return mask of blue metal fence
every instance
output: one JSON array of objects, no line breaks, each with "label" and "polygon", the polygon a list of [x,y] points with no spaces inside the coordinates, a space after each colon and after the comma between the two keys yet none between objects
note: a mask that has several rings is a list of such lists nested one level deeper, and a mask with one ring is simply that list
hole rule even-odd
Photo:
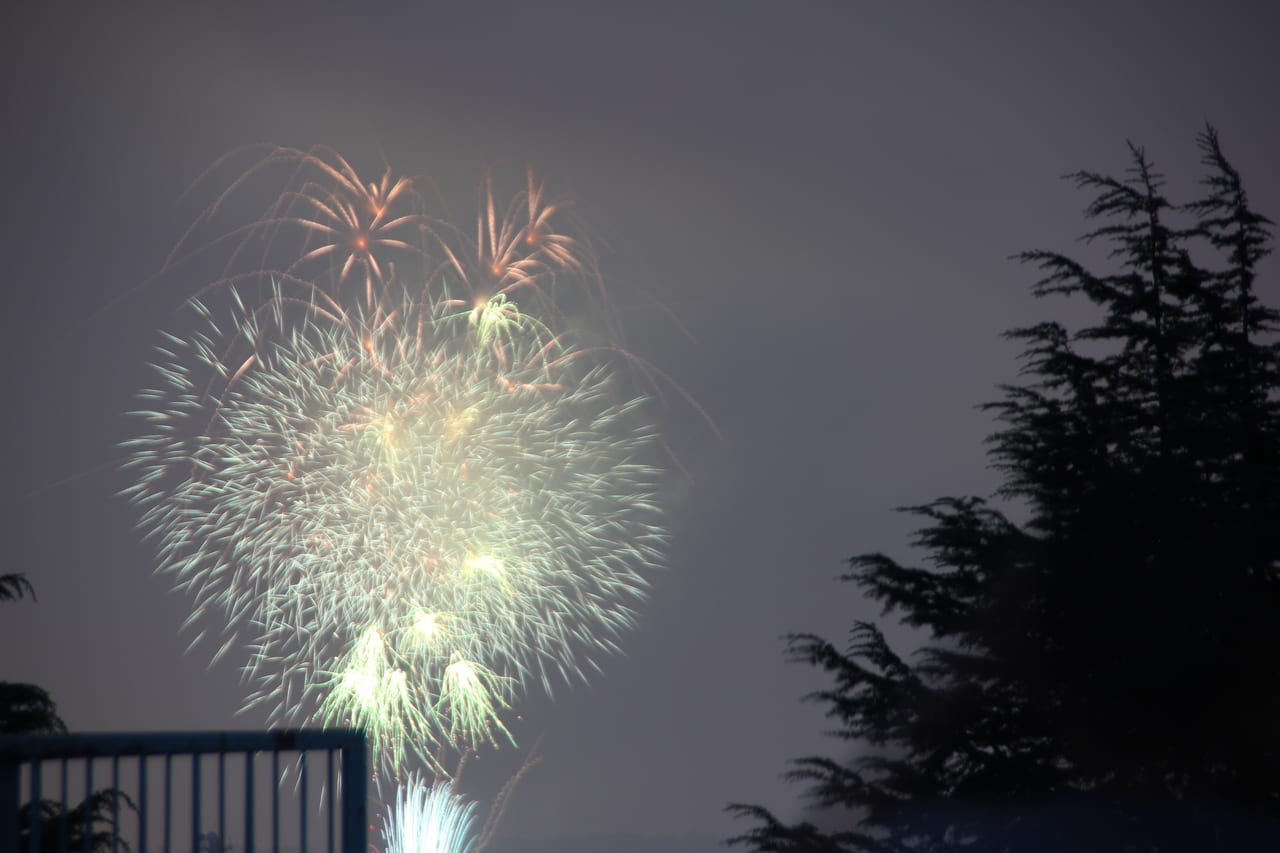
[{"label": "blue metal fence", "polygon": [[233,849],[247,853],[323,850],[327,853],[366,853],[366,755],[363,734],[350,730],[299,729],[258,732],[128,733],[20,736],[0,737],[0,851],[87,853],[95,842],[93,824],[77,819],[76,808],[105,789],[115,793],[98,797],[98,843],[142,853],[219,853]]}]

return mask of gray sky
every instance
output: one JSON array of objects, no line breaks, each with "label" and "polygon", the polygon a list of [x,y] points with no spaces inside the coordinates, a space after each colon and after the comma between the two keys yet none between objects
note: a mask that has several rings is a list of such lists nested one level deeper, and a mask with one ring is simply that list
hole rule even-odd
[{"label": "gray sky", "polygon": [[597,241],[630,348],[669,374],[711,414],[725,442],[678,404],[663,414],[663,429],[694,476],[674,491],[671,557],[635,632],[592,684],[526,709],[531,737],[545,728],[544,757],[513,800],[501,835],[511,839],[615,835],[721,838],[742,828],[721,812],[727,801],[758,802],[797,817],[796,790],[778,778],[789,758],[829,750],[819,709],[797,701],[823,681],[783,658],[779,635],[796,630],[840,636],[851,620],[878,612],[834,580],[847,556],[871,549],[905,555],[910,523],[891,507],[993,489],[980,443],[993,424],[973,407],[1016,374],[1015,349],[999,332],[1065,310],[1027,296],[1034,274],[1006,258],[1029,247],[1077,251],[1085,198],[1057,176],[1079,168],[1120,173],[1128,164],[1125,139],[1145,145],[1181,201],[1196,189],[1195,134],[1211,120],[1259,209],[1280,218],[1277,14],[1256,3],[549,3],[338,5],[159,4],[112,13],[27,4],[1,34],[5,211],[0,241],[9,272],[3,323],[6,569],[27,572],[40,601],[7,606],[0,624],[0,677],[45,685],[74,730],[260,728],[260,713],[236,714],[245,693],[231,658],[209,667],[205,648],[185,655],[187,599],[169,591],[118,492],[129,480],[113,469],[134,392],[148,381],[149,350],[181,302],[207,281],[170,276],[144,287],[208,196],[178,197],[218,156],[245,144],[332,145],[363,171],[430,175],[454,210],[465,214],[484,169],[536,167],[575,207]]}]

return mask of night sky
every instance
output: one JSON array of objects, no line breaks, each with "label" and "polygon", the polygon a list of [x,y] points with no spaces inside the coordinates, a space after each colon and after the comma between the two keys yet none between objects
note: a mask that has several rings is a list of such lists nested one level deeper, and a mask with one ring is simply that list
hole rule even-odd
[{"label": "night sky", "polygon": [[[526,740],[545,730],[544,758],[517,792],[500,836],[508,840],[640,835],[703,851],[742,828],[721,811],[728,801],[758,802],[798,818],[797,789],[779,778],[789,758],[831,750],[819,708],[799,702],[822,678],[784,659],[781,634],[808,630],[839,638],[853,618],[876,618],[879,609],[834,580],[848,555],[875,549],[906,556],[911,523],[891,508],[951,494],[989,494],[998,483],[982,452],[993,422],[975,407],[1017,374],[1017,346],[999,333],[1051,315],[1080,318],[1080,308],[1032,300],[1033,272],[1008,256],[1037,247],[1098,257],[1077,241],[1087,198],[1058,176],[1079,169],[1119,173],[1129,165],[1126,139],[1145,146],[1179,201],[1190,198],[1200,175],[1194,135],[1211,121],[1259,211],[1280,218],[1279,14],[1256,3],[551,3],[395,4],[379,11],[338,4],[158,4],[142,12],[32,3],[6,13],[2,46],[4,327],[4,571],[26,572],[40,601],[6,605],[0,625],[0,678],[44,685],[73,731],[263,728],[265,711],[237,714],[244,696],[234,653],[210,668],[208,646],[186,653],[189,600],[152,572],[154,556],[135,529],[116,446],[137,428],[124,414],[150,377],[150,350],[181,304],[216,274],[200,267],[148,281],[215,190],[184,191],[218,157],[245,144],[331,145],[373,178],[387,161],[398,173],[429,176],[457,218],[467,219],[486,168],[519,180],[527,163],[565,196],[597,247],[629,349],[656,365],[706,409],[723,439],[673,394],[660,425],[689,476],[673,478],[670,558],[634,631],[593,682],[526,708]],[[1261,297],[1280,304],[1272,258]]]}]

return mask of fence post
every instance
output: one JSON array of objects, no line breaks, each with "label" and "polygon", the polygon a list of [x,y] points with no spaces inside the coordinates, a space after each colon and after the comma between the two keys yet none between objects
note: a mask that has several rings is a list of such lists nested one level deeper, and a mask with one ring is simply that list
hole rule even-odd
[{"label": "fence post", "polygon": [[18,851],[19,845],[20,778],[20,763],[7,756],[0,756],[0,849]]},{"label": "fence post", "polygon": [[366,853],[367,794],[366,787],[366,746],[363,732],[350,732],[342,751],[341,785],[342,789],[342,853]]},{"label": "fence post", "polygon": [[[272,775],[270,790],[273,846],[279,847],[280,752],[299,752],[300,766],[305,766],[307,752],[341,750],[342,853],[366,853],[367,809],[367,752],[363,733],[353,730],[298,729],[261,732],[151,732],[0,736],[0,853],[15,853],[21,849],[23,772],[29,771],[34,813],[27,843],[32,852],[42,847],[40,816],[42,761],[62,761],[64,769],[61,778],[65,801],[66,759],[83,760],[86,797],[92,798],[94,760],[112,762],[112,787],[120,789],[119,762],[123,756],[138,759],[136,779],[139,811],[137,826],[140,853],[148,841],[148,758],[164,756],[163,835],[167,851],[174,829],[170,808],[179,806],[172,794],[172,756],[191,756],[191,850],[201,849],[203,818],[209,811],[203,802],[203,755],[218,754],[217,837],[223,837],[225,826],[226,775],[223,756],[228,752],[245,753],[245,853],[252,853],[255,846],[254,830],[257,807],[254,774],[254,753],[271,752]],[[302,813],[301,837],[306,844],[307,816],[306,777],[299,781]],[[117,801],[112,801],[115,841],[121,841]],[[95,843],[91,824],[83,834],[84,853]],[[332,811],[338,804],[329,801],[329,842],[332,846]],[[327,774],[325,789],[334,796],[332,776]]]}]

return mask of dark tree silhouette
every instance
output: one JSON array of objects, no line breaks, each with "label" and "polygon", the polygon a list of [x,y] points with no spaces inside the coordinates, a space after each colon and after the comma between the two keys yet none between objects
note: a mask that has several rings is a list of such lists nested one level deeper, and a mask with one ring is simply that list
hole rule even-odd
[{"label": "dark tree silhouette", "polygon": [[730,806],[755,824],[734,842],[762,851],[1202,851],[1280,848],[1280,351],[1275,340],[1279,315],[1255,298],[1256,267],[1268,251],[1270,221],[1253,210],[1211,127],[1198,137],[1207,175],[1203,198],[1182,207],[1171,205],[1144,150],[1131,145],[1132,166],[1123,180],[1084,171],[1069,177],[1095,197],[1086,214],[1102,223],[1085,238],[1108,244],[1119,271],[1100,275],[1058,252],[1034,251],[1017,256],[1042,270],[1034,294],[1084,297],[1099,310],[1095,324],[1072,332],[1052,321],[1007,333],[1025,346],[1024,384],[1002,386],[1002,399],[986,406],[1001,422],[988,450],[1004,481],[997,498],[1027,520],[1019,525],[982,498],[946,498],[904,510],[924,519],[915,543],[928,555],[925,567],[908,567],[881,553],[853,557],[846,579],[932,638],[910,663],[893,651],[876,624],[857,622],[845,649],[811,634],[791,636],[792,656],[830,672],[834,684],[817,694],[855,758],[801,758],[789,776],[806,784],[823,826],[784,823],[761,806]]},{"label": "dark tree silhouette", "polygon": [[[77,806],[65,809],[60,801],[42,800],[35,804],[34,815],[40,826],[38,853],[80,852],[105,853],[121,849],[128,851],[131,846],[115,832],[121,806],[137,811],[136,806],[128,795],[114,788],[96,790]],[[33,684],[0,682],[0,735],[60,734],[66,731],[65,724],[58,715],[53,701],[45,690]],[[20,574],[0,574],[0,601],[13,601],[28,596],[35,600],[34,590],[25,576]],[[19,817],[19,849],[25,851],[31,847],[33,803],[21,805]]]},{"label": "dark tree silhouette", "polygon": [[12,734],[60,733],[65,731],[65,726],[56,711],[56,705],[45,690],[33,684],[0,682],[0,735]]},{"label": "dark tree silhouette", "polygon": [[0,576],[0,601],[9,601],[21,599],[26,595],[30,595],[34,601],[34,591],[30,583],[24,575],[11,573]]},{"label": "dark tree silhouette", "polygon": [[[53,800],[41,800],[39,805],[40,838],[37,853],[81,853],[86,850],[96,853],[114,853],[119,850],[131,852],[131,845],[116,833],[117,817],[122,806],[136,812],[136,804],[127,794],[115,789],[100,789],[74,807],[64,811],[60,802]],[[31,808],[28,804],[23,806],[20,816],[19,850],[25,853],[31,848]]]},{"label": "dark tree silhouette", "polygon": [[[35,685],[20,683],[0,682],[0,735],[19,734],[58,733],[65,732],[65,725],[57,713],[55,704],[46,691]],[[12,573],[0,575],[0,602],[18,600],[28,595],[35,601],[34,589],[27,578],[21,574]]]}]

